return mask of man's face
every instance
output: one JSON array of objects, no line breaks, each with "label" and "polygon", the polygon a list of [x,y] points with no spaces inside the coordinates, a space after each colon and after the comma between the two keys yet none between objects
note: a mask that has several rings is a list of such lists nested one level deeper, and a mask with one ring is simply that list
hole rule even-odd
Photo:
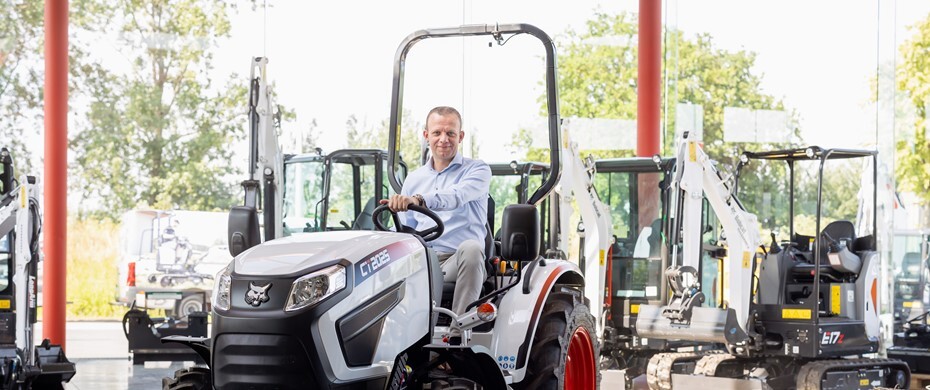
[{"label": "man's face", "polygon": [[461,124],[455,115],[441,115],[433,113],[428,118],[424,136],[427,139],[430,150],[434,159],[438,161],[451,162],[452,158],[454,157],[460,143],[464,139],[464,134],[461,128]]}]

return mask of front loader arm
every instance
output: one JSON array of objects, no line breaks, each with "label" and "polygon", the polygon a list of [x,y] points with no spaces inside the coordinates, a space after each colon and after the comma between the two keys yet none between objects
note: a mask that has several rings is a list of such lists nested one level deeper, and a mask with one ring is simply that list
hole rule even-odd
[{"label": "front loader arm", "polygon": [[[249,112],[249,179],[243,183],[245,194],[245,206],[259,208],[259,199],[263,200],[261,205],[266,241],[283,235],[283,202],[281,190],[281,178],[283,174],[283,155],[280,149],[278,137],[278,129],[275,124],[272,91],[267,82],[266,69],[269,59],[262,57],[255,57],[252,62],[250,73]],[[261,195],[258,194],[261,187]]]}]

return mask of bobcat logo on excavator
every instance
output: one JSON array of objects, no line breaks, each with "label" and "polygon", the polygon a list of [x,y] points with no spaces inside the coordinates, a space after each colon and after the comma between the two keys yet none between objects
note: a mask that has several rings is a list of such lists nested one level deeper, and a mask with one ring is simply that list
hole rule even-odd
[{"label": "bobcat logo on excavator", "polygon": [[268,291],[273,284],[269,283],[263,286],[261,285],[256,285],[250,281],[249,287],[251,288],[246,292],[245,301],[246,303],[254,307],[257,307],[264,303],[269,301]]}]

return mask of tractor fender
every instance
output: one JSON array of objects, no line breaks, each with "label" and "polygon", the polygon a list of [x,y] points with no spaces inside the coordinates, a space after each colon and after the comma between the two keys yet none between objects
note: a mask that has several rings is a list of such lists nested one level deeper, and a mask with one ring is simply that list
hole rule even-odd
[{"label": "tractor fender", "polygon": [[[514,383],[522,381],[526,373],[526,367],[536,327],[549,294],[558,285],[584,286],[584,281],[581,270],[576,264],[563,260],[546,259],[543,264],[537,264],[530,274],[529,293],[525,293],[520,286],[510,289],[500,302],[490,350],[495,361],[501,370],[506,370],[512,375]],[[530,267],[526,267],[520,272],[525,272]]]}]

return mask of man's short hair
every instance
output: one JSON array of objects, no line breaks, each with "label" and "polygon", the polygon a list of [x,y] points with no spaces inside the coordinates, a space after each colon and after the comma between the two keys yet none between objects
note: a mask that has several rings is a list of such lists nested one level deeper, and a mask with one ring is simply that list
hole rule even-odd
[{"label": "man's short hair", "polygon": [[447,106],[437,106],[429,111],[423,128],[426,128],[428,123],[429,117],[435,114],[442,116],[446,116],[453,115],[457,117],[460,125],[460,130],[463,125],[463,121],[461,115],[455,108]]}]

